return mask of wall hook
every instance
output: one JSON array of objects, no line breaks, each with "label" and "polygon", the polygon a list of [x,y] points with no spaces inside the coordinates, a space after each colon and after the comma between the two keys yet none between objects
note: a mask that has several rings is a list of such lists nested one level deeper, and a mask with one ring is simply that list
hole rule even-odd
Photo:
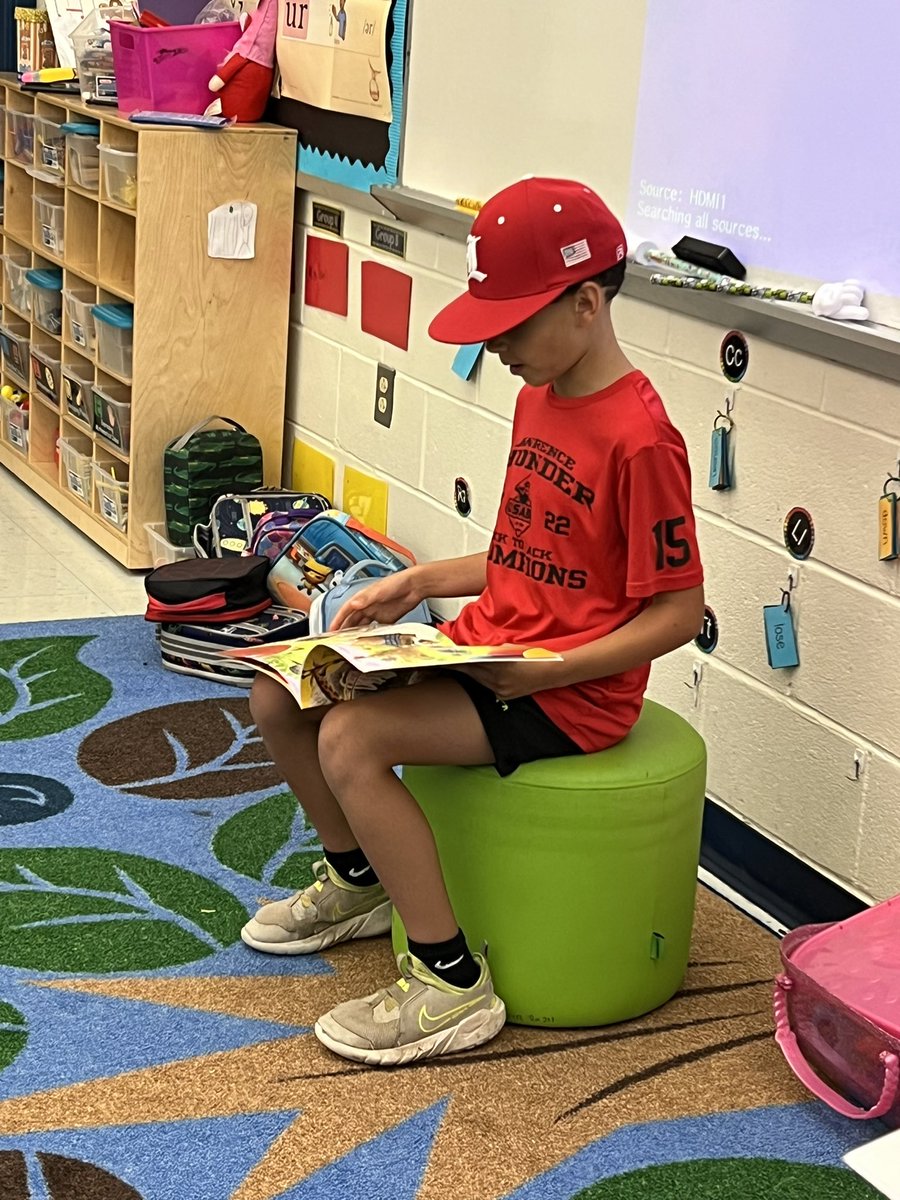
[{"label": "wall hook", "polygon": [[865,752],[860,750],[855,750],[853,758],[853,764],[852,773],[845,777],[852,782],[856,783],[860,782],[863,773],[866,767],[866,763],[867,757]]}]

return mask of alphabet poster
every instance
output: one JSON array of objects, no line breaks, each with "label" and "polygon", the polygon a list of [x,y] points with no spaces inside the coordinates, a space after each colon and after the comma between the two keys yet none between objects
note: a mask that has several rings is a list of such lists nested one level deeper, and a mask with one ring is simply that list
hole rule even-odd
[{"label": "alphabet poster", "polygon": [[278,0],[279,18],[276,50],[281,80],[273,120],[298,128],[300,137],[299,170],[366,191],[375,183],[397,183],[403,104],[407,0]]},{"label": "alphabet poster", "polygon": [[277,49],[282,95],[317,107],[388,122],[392,119],[390,82],[386,58],[386,28],[391,0],[280,0]]}]

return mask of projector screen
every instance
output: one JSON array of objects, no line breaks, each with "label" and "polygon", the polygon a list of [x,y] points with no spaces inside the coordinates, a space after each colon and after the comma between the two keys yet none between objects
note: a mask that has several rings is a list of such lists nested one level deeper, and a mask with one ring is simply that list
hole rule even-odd
[{"label": "projector screen", "polygon": [[629,234],[670,248],[684,233],[729,247],[758,280],[771,276],[813,283],[859,277],[868,292],[900,297],[900,172],[896,152],[900,91],[897,49],[900,44],[900,4],[895,0],[864,0],[851,6],[819,0],[753,0],[753,4],[731,4],[716,0],[648,0],[627,217]]}]

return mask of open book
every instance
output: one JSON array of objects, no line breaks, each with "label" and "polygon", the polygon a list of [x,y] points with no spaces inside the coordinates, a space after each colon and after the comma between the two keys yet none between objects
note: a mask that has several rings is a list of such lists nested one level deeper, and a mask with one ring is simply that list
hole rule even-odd
[{"label": "open book", "polygon": [[500,661],[562,660],[560,655],[538,647],[504,646],[459,646],[433,626],[410,622],[396,625],[374,625],[247,648],[226,650],[222,654],[242,661],[272,676],[288,689],[302,709],[344,701],[386,686],[415,681],[423,669]]}]

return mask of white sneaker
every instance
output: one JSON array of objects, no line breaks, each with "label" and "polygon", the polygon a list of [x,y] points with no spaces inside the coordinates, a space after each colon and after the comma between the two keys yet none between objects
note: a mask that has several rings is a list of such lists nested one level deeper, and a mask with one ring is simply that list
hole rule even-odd
[{"label": "white sneaker", "polygon": [[380,883],[366,887],[355,886],[342,880],[324,859],[313,864],[315,882],[306,889],[282,900],[265,903],[241,931],[241,938],[249,946],[261,952],[285,955],[314,953],[342,941],[386,934],[391,928],[391,903]]}]

